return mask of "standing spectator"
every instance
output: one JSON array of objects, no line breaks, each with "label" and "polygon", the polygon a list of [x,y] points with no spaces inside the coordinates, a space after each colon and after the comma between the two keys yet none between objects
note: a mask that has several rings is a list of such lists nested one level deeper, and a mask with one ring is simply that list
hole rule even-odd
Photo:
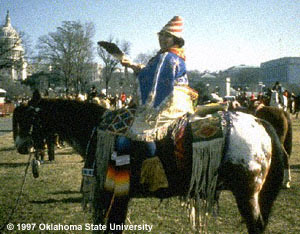
[{"label": "standing spectator", "polygon": [[285,111],[287,111],[288,107],[289,94],[288,90],[285,90],[282,95],[283,102],[282,103],[284,112]]},{"label": "standing spectator", "polygon": [[277,91],[280,95],[282,92],[282,87],[279,81],[276,81],[275,85],[273,86],[272,90]]},{"label": "standing spectator", "polygon": [[121,102],[122,102],[122,106],[125,106],[126,104],[126,95],[123,91],[120,96]]},{"label": "standing spectator", "polygon": [[93,85],[89,93],[89,95],[88,100],[91,101],[93,100],[93,98],[97,97],[97,90],[95,86]]}]

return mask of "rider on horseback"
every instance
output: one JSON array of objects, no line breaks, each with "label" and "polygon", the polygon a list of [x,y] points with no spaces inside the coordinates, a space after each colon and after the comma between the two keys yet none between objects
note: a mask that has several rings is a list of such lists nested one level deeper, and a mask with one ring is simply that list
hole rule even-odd
[{"label": "rider on horseback", "polygon": [[[147,151],[146,153],[147,159],[143,162],[141,174],[141,183],[149,185],[149,191],[155,191],[160,188],[168,188],[168,182],[161,161],[156,155],[156,146],[155,141],[163,138],[167,133],[168,128],[174,121],[188,112],[193,113],[192,95],[196,95],[193,90],[188,87],[188,81],[186,73],[185,56],[183,47],[184,43],[184,39],[182,38],[183,20],[180,16],[175,16],[166,24],[158,34],[161,49],[149,62],[146,66],[133,64],[126,59],[121,60],[122,65],[129,67],[137,74],[139,103],[133,124],[127,136],[132,139],[147,142]],[[122,136],[117,138],[117,149],[118,153],[127,151],[131,141],[127,138]]]}]

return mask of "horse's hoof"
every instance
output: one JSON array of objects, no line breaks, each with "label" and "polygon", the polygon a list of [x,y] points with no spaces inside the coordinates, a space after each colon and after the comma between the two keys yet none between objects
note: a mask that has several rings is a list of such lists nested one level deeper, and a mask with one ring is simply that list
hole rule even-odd
[{"label": "horse's hoof", "polygon": [[288,183],[284,183],[282,186],[283,189],[290,189],[290,182],[286,182]]}]

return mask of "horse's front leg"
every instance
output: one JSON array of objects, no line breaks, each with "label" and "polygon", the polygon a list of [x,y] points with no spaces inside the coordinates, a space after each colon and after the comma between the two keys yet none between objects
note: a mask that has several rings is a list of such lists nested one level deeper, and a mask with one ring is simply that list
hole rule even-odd
[{"label": "horse's front leg", "polygon": [[36,160],[40,161],[42,164],[44,161],[44,157],[45,153],[44,149],[36,149],[34,155]]},{"label": "horse's front leg", "polygon": [[114,210],[112,206],[113,202],[114,202],[113,193],[105,191],[99,189],[100,187],[96,185],[95,188],[93,204],[94,209],[93,216],[93,224],[98,227],[100,226],[105,227],[101,230],[98,228],[93,229],[93,233],[110,233],[111,229],[110,230],[110,226],[107,221],[107,220],[112,211],[114,215]]},{"label": "horse's front leg", "polygon": [[124,228],[122,227],[125,223],[126,218],[128,209],[129,197],[127,196],[124,196],[120,197],[113,197],[113,198],[110,205],[108,210],[107,211],[108,220],[107,225],[107,229],[106,233],[122,233]]},{"label": "horse's front leg", "polygon": [[[35,158],[33,159],[31,164],[32,168],[33,177],[36,178],[40,177],[39,176],[39,168],[42,161],[43,163],[44,155],[43,157],[44,151],[43,149],[36,149],[34,155]],[[41,162],[39,159],[41,156]]]},{"label": "horse's front leg", "polygon": [[52,136],[48,136],[46,139],[47,148],[48,156],[49,161],[54,161],[55,159],[55,137],[53,134]]}]

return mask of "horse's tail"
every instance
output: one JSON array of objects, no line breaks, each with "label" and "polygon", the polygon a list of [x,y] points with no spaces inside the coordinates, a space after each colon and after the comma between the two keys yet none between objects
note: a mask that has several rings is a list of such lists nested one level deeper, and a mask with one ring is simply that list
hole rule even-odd
[{"label": "horse's tail", "polygon": [[283,147],[278,137],[274,128],[267,121],[261,120],[267,132],[271,138],[272,142],[272,148],[271,163],[269,171],[262,189],[259,195],[259,201],[261,212],[265,226],[267,225],[272,206],[276,198],[279,193],[283,181],[284,173],[284,159],[286,152]]},{"label": "horse's tail", "polygon": [[283,144],[286,151],[288,155],[288,159],[291,155],[292,151],[292,135],[293,137],[292,128],[292,122],[290,116],[291,115],[287,112],[284,112],[284,114],[287,120],[287,131],[285,139]]}]

